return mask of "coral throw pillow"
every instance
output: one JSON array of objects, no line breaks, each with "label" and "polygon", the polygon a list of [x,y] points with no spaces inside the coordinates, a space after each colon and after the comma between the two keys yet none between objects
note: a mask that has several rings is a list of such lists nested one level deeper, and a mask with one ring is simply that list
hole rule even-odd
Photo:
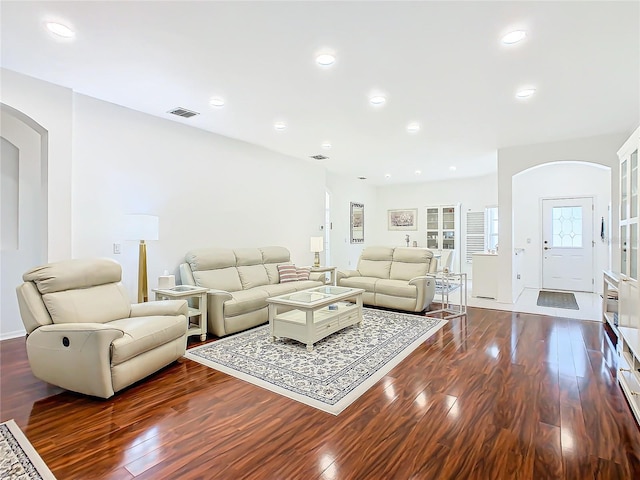
[{"label": "coral throw pillow", "polygon": [[284,283],[288,282],[297,281],[298,277],[295,265],[291,264],[283,264],[277,266],[279,274],[280,279],[280,283]]},{"label": "coral throw pillow", "polygon": [[310,276],[310,268],[306,267],[296,268],[297,278],[297,280],[309,280]]}]

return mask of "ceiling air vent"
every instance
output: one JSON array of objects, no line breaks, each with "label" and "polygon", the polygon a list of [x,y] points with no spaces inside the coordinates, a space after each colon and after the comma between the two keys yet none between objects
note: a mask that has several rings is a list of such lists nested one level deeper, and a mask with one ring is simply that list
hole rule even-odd
[{"label": "ceiling air vent", "polygon": [[312,158],[316,160],[324,160],[329,158],[329,157],[319,154],[315,155],[309,157]]},{"label": "ceiling air vent", "polygon": [[199,113],[194,111],[189,110],[182,107],[178,107],[167,112],[184,118],[189,118],[194,116],[199,115]]}]

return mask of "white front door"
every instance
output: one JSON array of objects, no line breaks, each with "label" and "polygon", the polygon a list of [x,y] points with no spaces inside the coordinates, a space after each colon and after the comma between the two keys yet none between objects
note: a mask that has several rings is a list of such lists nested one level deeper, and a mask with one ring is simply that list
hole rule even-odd
[{"label": "white front door", "polygon": [[593,277],[593,253],[594,249],[593,234],[593,198],[589,197],[580,198],[542,199],[542,247],[542,289],[581,291],[592,292],[594,288]]}]

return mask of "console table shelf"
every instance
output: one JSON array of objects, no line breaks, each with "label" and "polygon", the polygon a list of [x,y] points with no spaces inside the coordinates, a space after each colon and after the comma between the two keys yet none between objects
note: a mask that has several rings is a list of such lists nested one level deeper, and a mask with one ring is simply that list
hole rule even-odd
[{"label": "console table shelf", "polygon": [[619,327],[620,336],[618,344],[619,360],[618,381],[623,390],[637,422],[640,423],[640,336],[638,328],[623,327]]},{"label": "console table shelf", "polygon": [[606,270],[603,273],[603,290],[602,313],[603,322],[607,323],[619,338],[618,323],[618,295],[619,273]]}]

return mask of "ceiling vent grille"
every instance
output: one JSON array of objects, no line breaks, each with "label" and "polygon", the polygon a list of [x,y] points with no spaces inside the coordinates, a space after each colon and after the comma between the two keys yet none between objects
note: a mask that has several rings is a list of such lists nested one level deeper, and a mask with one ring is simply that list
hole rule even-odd
[{"label": "ceiling vent grille", "polygon": [[329,158],[329,157],[320,154],[314,155],[310,156],[310,158],[312,158],[316,160],[324,160]]},{"label": "ceiling vent grille", "polygon": [[194,111],[189,110],[182,107],[178,107],[167,112],[184,118],[189,118],[194,116],[199,115],[199,113]]}]

